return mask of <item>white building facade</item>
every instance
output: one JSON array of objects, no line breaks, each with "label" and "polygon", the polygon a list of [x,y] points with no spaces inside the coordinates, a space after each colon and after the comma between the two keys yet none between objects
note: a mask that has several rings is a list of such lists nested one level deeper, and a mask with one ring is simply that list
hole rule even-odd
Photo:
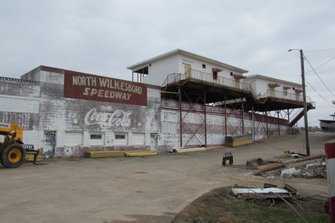
[{"label": "white building facade", "polygon": [[[181,50],[176,50],[136,64],[129,67],[132,71],[133,81],[122,80],[109,77],[44,66],[40,66],[24,75],[19,79],[0,77],[0,122],[6,123],[15,122],[24,128],[24,142],[42,150],[45,157],[67,157],[71,156],[82,157],[85,152],[95,150],[113,150],[148,149],[162,152],[178,148],[205,146],[207,147],[224,145],[226,136],[232,135],[251,134],[254,140],[258,140],[273,136],[287,134],[290,127],[287,119],[276,117],[271,117],[266,114],[252,112],[248,106],[258,102],[249,103],[248,95],[275,96],[288,99],[295,102],[299,101],[301,96],[290,96],[296,93],[301,85],[262,76],[245,77],[246,70],[198,55]],[[167,92],[174,97],[166,97],[166,87],[169,83],[172,87],[181,81],[187,86],[186,80],[191,80],[191,87],[195,82],[197,87],[205,87],[206,97],[201,97],[199,101],[196,94],[202,94],[203,90],[199,88],[187,88],[181,89],[190,95],[178,95],[173,92]],[[224,96],[230,97],[242,92],[240,102],[228,104],[216,96],[218,92]],[[273,87],[276,91],[280,86],[285,93],[281,95],[266,92]],[[221,102],[215,105],[211,99]],[[196,98],[188,101],[188,96]]]}]

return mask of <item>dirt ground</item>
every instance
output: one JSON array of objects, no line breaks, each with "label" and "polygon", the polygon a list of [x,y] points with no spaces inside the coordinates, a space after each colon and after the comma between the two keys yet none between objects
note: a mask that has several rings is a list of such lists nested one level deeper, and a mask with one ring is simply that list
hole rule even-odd
[{"label": "dirt ground", "polygon": [[[280,185],[288,183],[296,188],[305,195],[313,195],[328,196],[327,179],[303,179],[299,178],[283,179],[253,176],[251,170],[244,168],[246,160],[259,157],[266,159],[279,160],[284,151],[287,150],[304,153],[304,134],[273,137],[268,140],[237,148],[222,147],[202,152],[198,152],[178,154],[165,154],[149,157],[124,158],[84,159],[50,159],[35,165],[28,163],[17,169],[8,169],[0,168],[0,186],[1,196],[0,210],[1,222],[9,223],[20,222],[88,222],[111,223],[124,222],[169,222],[185,207],[195,199],[215,188],[237,185],[254,186],[262,186],[265,182]],[[317,154],[324,153],[324,142],[335,139],[335,134],[313,132],[310,134],[311,154]],[[225,167],[221,166],[222,154],[227,151],[232,151],[234,158],[234,165]]]}]

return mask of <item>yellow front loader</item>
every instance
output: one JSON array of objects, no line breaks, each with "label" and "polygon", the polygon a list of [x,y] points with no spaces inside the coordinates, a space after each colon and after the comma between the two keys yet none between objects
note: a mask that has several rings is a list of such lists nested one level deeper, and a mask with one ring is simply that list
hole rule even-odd
[{"label": "yellow front loader", "polygon": [[23,128],[14,123],[9,124],[11,125],[0,123],[0,135],[4,136],[3,142],[0,142],[0,160],[3,166],[7,168],[15,168],[20,166],[26,159],[26,153],[34,154],[34,163],[36,163],[37,155],[38,157],[39,150],[34,150],[34,145],[23,144]]}]

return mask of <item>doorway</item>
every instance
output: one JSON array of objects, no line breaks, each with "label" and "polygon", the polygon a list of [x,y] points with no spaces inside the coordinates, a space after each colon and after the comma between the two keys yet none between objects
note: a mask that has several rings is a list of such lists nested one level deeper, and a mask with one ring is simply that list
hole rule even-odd
[{"label": "doorway", "polygon": [[191,65],[190,64],[186,64],[185,62],[184,66],[185,70],[185,79],[189,79],[191,76]]},{"label": "doorway", "polygon": [[150,133],[150,149],[152,149],[157,150],[158,148],[158,134],[156,133]]},{"label": "doorway", "polygon": [[55,157],[56,139],[56,131],[44,131],[44,145],[43,152],[47,159],[48,158]]}]

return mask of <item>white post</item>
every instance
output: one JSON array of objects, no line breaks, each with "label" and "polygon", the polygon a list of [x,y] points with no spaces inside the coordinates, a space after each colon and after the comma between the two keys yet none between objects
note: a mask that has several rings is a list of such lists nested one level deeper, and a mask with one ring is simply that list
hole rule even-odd
[{"label": "white post", "polygon": [[327,176],[329,188],[329,203],[330,223],[334,223],[335,221],[335,143],[326,143],[325,146],[325,150],[327,169]]}]

